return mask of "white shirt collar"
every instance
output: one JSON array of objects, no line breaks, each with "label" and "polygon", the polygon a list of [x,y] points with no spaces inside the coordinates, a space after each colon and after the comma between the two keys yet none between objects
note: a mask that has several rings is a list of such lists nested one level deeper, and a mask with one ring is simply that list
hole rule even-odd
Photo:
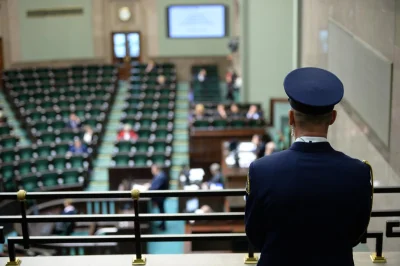
[{"label": "white shirt collar", "polygon": [[300,137],[295,140],[295,142],[300,142],[313,143],[324,142],[328,142],[327,138],[323,137],[314,137],[302,136],[304,137]]}]

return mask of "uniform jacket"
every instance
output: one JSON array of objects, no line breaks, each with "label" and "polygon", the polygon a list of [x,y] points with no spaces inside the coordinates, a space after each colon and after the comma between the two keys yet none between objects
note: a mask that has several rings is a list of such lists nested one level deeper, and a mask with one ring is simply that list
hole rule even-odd
[{"label": "uniform jacket", "polygon": [[334,150],[328,142],[308,143],[296,142],[288,149],[257,160],[250,165],[246,202],[245,219],[246,233],[250,242],[262,254],[257,265],[262,266],[328,266],[332,265],[350,266],[354,265],[352,252],[352,248],[358,244],[369,223],[372,201],[371,168],[359,160],[351,158],[340,152]]}]

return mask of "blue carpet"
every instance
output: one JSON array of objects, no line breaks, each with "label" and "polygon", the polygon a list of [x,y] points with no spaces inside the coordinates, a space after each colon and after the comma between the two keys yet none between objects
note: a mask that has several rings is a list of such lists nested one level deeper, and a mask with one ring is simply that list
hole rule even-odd
[{"label": "blue carpet", "polygon": [[[184,254],[184,242],[148,242],[148,254]],[[157,227],[160,222],[155,222],[152,224],[153,230],[153,234],[184,234],[185,221],[166,221],[166,231],[160,231]],[[167,199],[165,203],[166,211],[168,213],[178,213],[178,199]],[[152,213],[157,213],[158,209],[153,207]]]}]

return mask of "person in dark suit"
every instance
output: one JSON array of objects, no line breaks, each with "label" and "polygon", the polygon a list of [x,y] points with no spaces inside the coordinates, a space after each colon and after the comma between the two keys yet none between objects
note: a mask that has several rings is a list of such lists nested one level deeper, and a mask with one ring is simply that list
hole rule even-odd
[{"label": "person in dark suit", "polygon": [[[75,228],[75,223],[71,222],[57,222],[54,229],[53,233],[55,234],[62,235],[71,235],[73,232]],[[64,208],[62,212],[61,211],[61,215],[73,215],[77,214],[77,212],[70,199],[68,199],[64,201]]]},{"label": "person in dark suit", "polygon": [[[153,166],[152,164],[151,170],[153,177],[152,181],[150,184],[146,184],[145,187],[149,190],[167,190],[168,188],[168,180],[167,176],[163,170],[158,166],[154,164]],[[164,205],[166,197],[157,197],[152,199],[153,201],[158,207],[161,214],[165,213],[165,209]],[[165,221],[162,221],[159,227],[161,230],[165,231],[166,229],[166,225]]]},{"label": "person in dark suit", "polygon": [[86,145],[82,143],[80,139],[77,136],[74,140],[74,141],[73,145],[70,145],[69,149],[68,154],[72,155],[73,154],[81,154],[88,153],[88,150]]},{"label": "person in dark suit", "polygon": [[81,124],[80,118],[74,113],[71,113],[69,117],[69,119],[67,123],[67,127],[71,129],[76,129],[80,128]]},{"label": "person in dark suit", "polygon": [[292,127],[292,132],[296,140],[288,150],[278,152],[254,161],[250,166],[246,189],[245,229],[249,240],[255,248],[262,252],[258,266],[328,266],[333,265],[354,266],[352,248],[360,243],[369,223],[372,205],[373,191],[372,169],[368,163],[350,157],[332,148],[327,139],[328,129],[336,120],[336,112],[333,107],[342,100],[344,92],[343,83],[333,74],[320,68],[301,68],[291,72],[285,79],[284,86],[292,108],[289,112],[289,122]]}]

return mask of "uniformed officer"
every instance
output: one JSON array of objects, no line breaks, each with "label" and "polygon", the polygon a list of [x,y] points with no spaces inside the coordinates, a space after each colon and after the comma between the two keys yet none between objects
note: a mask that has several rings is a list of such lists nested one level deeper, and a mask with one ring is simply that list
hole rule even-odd
[{"label": "uniformed officer", "polygon": [[359,243],[369,223],[373,194],[372,181],[372,170],[368,163],[352,158],[332,148],[327,139],[328,127],[334,123],[337,114],[333,107],[342,100],[344,90],[342,82],[333,74],[326,70],[315,68],[300,68],[288,74],[284,82],[284,87],[292,108],[289,112],[289,122],[296,140],[289,149],[257,160],[251,164],[248,175],[245,220],[246,233],[252,245],[262,253],[258,265],[275,266],[330,266],[347,266],[354,265],[352,252],[352,248]]}]

